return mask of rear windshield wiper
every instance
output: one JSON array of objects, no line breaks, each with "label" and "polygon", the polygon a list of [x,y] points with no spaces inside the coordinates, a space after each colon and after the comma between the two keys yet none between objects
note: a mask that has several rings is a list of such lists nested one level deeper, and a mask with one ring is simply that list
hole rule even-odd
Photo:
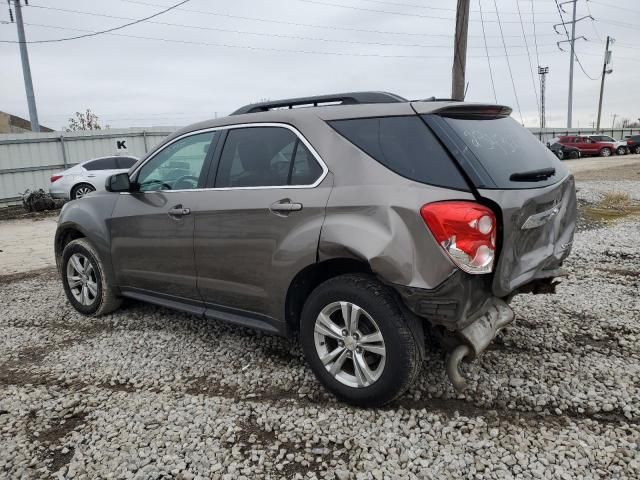
[{"label": "rear windshield wiper", "polygon": [[516,182],[531,182],[542,181],[547,179],[556,174],[555,168],[543,168],[545,169],[532,170],[530,171],[511,174],[510,180]]}]

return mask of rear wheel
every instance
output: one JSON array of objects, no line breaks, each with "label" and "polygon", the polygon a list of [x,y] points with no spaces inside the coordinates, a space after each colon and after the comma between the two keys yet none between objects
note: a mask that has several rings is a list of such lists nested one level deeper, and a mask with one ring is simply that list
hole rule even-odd
[{"label": "rear wheel", "polygon": [[394,400],[410,387],[419,372],[420,364],[420,350],[418,342],[423,340],[421,325],[413,318],[403,312],[389,288],[381,284],[373,276],[350,274],[333,278],[320,285],[312,292],[304,306],[301,323],[301,342],[305,356],[316,376],[324,386],[341,400],[354,405],[369,407],[379,406]]},{"label": "rear wheel", "polygon": [[607,157],[611,156],[612,152],[610,148],[606,147],[600,150],[599,155],[602,157]]},{"label": "rear wheel", "polygon": [[101,260],[91,243],[85,237],[69,242],[63,250],[61,274],[65,292],[69,301],[76,310],[82,314],[98,316],[109,313],[119,307],[122,300],[116,296],[112,280],[108,277]]},{"label": "rear wheel", "polygon": [[81,198],[90,193],[96,190],[92,185],[86,183],[82,183],[73,187],[71,194],[71,199],[77,199]]},{"label": "rear wheel", "polygon": [[577,159],[581,156],[580,155],[579,151],[575,150],[573,150],[572,152],[571,150],[570,157],[572,159]]}]

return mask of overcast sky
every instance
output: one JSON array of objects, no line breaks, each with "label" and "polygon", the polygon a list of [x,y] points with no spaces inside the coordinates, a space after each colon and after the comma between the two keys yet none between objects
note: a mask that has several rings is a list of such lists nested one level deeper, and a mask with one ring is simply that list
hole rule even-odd
[{"label": "overcast sky", "polygon": [[[56,43],[29,44],[29,52],[40,123],[59,130],[74,111],[90,108],[99,115],[101,122],[113,127],[179,125],[226,114],[244,104],[266,98],[273,99],[357,90],[386,90],[411,98],[450,97],[456,0],[190,0],[186,5],[148,21],[108,34]],[[538,126],[538,61],[551,69],[547,79],[547,125],[566,126],[569,54],[558,50],[555,42],[567,38],[555,33],[552,24],[560,22],[555,0],[480,0],[498,102],[513,107],[515,119],[522,117],[527,126]],[[638,0],[578,0],[578,18],[591,13],[598,21],[584,20],[577,24],[577,34],[588,38],[577,42],[578,56],[591,80],[575,65],[574,126],[589,127],[596,117],[605,36],[614,36],[612,74],[607,76],[602,124],[610,126],[613,118],[640,118],[640,91],[637,72],[640,67],[640,30],[636,23]],[[113,27],[156,13],[179,0],[31,0],[23,11],[27,41],[63,38]],[[468,101],[495,102],[485,49],[478,0],[471,0],[467,69]],[[28,118],[18,44],[0,43],[0,110]],[[1,23],[0,40],[17,41],[15,24]],[[512,85],[496,13],[496,3],[499,12],[518,102]],[[10,20],[6,5],[0,9],[0,21]],[[524,28],[531,61],[527,55],[522,29]],[[524,24],[519,22],[518,4]]]}]

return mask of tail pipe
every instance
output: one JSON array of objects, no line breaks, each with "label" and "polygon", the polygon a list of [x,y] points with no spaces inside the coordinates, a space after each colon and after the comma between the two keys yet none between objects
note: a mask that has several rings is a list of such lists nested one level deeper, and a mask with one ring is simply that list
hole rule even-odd
[{"label": "tail pipe", "polygon": [[471,353],[471,349],[467,344],[463,344],[456,347],[450,354],[446,362],[446,372],[451,382],[456,390],[462,393],[468,387],[465,379],[459,371],[459,366],[462,360]]}]

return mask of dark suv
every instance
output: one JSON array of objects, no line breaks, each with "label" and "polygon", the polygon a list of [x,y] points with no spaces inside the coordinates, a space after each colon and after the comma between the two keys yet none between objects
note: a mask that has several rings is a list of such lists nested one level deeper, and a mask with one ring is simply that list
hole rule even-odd
[{"label": "dark suv", "polygon": [[549,150],[512,118],[508,107],[447,101],[411,101],[383,92],[361,92],[247,105],[228,117],[192,125],[175,133],[125,173],[108,178],[106,190],[66,204],[60,215],[55,241],[56,257],[67,297],[76,310],[86,315],[102,315],[117,309],[123,296],[279,335],[298,337],[310,366],[322,383],[341,399],[357,405],[374,406],[391,401],[407,389],[419,373],[427,343],[424,337],[437,338],[448,352],[446,370],[456,389],[466,388],[458,367],[463,357],[471,360],[481,354],[499,331],[515,319],[508,302],[515,293],[550,291],[571,248],[576,218],[574,178]]}]

